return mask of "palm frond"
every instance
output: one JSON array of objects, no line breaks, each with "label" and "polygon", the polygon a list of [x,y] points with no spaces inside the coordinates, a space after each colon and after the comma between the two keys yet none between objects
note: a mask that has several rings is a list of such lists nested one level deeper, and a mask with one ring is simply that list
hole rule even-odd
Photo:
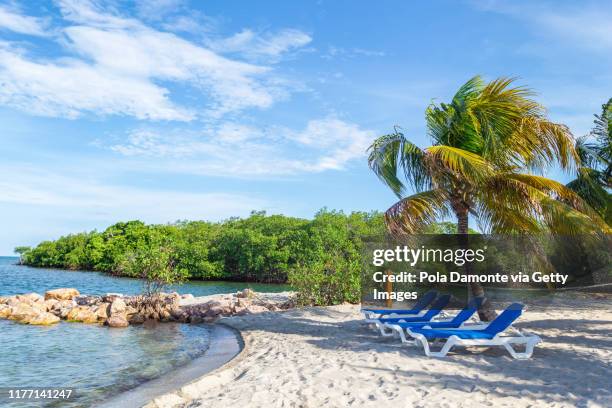
[{"label": "palm frond", "polygon": [[402,181],[398,178],[398,172],[401,170],[405,179],[419,192],[430,186],[431,180],[427,167],[425,157],[425,152],[411,142],[406,139],[402,133],[396,131],[395,133],[378,137],[370,147],[368,161],[370,167],[374,172],[384,183],[388,185],[395,194],[400,197],[404,194],[406,187]]},{"label": "palm frond", "polygon": [[611,194],[600,184],[601,173],[596,170],[587,168],[580,169],[578,177],[567,184],[566,187],[578,194],[587,203],[602,216],[605,216],[606,212],[611,200],[610,198]]},{"label": "palm frond", "polygon": [[405,198],[396,203],[385,212],[385,218],[388,228],[393,235],[397,236],[401,236],[418,232],[425,226],[438,220],[448,214],[448,210],[446,204],[448,200],[446,192],[441,189],[428,190],[430,191],[421,192]]},{"label": "palm frond", "polygon": [[477,182],[486,178],[493,174],[493,169],[491,165],[479,155],[454,147],[442,145],[427,147],[424,151],[431,156],[437,166],[456,175],[461,179],[467,180],[471,182]]},{"label": "palm frond", "polygon": [[[538,176],[523,174],[500,174],[490,178],[477,192],[480,216],[485,224],[494,232],[533,232],[537,230],[536,225],[541,223],[541,229],[553,232],[571,234],[569,233],[611,231],[609,227],[599,214],[570,189],[555,181]],[[563,225],[563,217],[567,217],[567,226]]]},{"label": "palm frond", "polygon": [[509,142],[509,148],[516,152],[516,156],[522,165],[542,168],[556,162],[564,169],[571,169],[580,159],[575,147],[575,142],[572,134],[567,126],[551,122],[542,117],[536,116],[528,116],[521,119],[519,126]]}]

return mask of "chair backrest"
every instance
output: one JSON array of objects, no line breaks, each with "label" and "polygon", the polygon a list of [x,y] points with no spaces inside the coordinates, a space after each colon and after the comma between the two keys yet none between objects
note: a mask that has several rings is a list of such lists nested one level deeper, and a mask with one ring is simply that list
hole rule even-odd
[{"label": "chair backrest", "polygon": [[422,296],[420,298],[415,304],[412,309],[414,311],[420,311],[422,310],[430,304],[431,304],[433,300],[437,297],[438,293],[438,292],[434,290],[431,290],[427,292]]},{"label": "chair backrest", "polygon": [[447,294],[439,297],[436,300],[432,305],[430,309],[423,315],[423,318],[427,318],[430,319],[439,314],[444,307],[446,307],[450,300],[451,296]]},{"label": "chair backrest", "polygon": [[474,297],[468,302],[467,306],[460,311],[452,320],[452,323],[460,324],[468,320],[473,314],[477,312],[484,299],[480,297]]},{"label": "chair backrest", "polygon": [[491,334],[495,334],[500,333],[510,326],[522,313],[523,305],[519,303],[514,303],[509,306],[499,315],[490,323],[484,331]]}]

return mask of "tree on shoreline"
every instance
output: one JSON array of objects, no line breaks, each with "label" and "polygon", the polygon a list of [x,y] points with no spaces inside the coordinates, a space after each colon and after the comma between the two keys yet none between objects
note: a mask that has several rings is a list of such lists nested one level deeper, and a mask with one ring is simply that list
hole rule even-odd
[{"label": "tree on shoreline", "polygon": [[182,283],[187,278],[188,274],[186,270],[176,266],[176,257],[174,252],[171,247],[160,242],[137,249],[138,250],[125,254],[119,265],[120,270],[130,276],[134,276],[142,279],[143,285],[143,294],[146,298],[153,299],[169,286]]},{"label": "tree on shoreline", "polygon": [[578,138],[576,142],[576,149],[580,157],[581,164],[577,170],[577,177],[566,185],[578,194],[602,216],[608,224],[612,224],[612,195],[609,191],[612,187],[612,97],[606,104],[602,105],[602,113],[595,116],[595,126],[589,135]]},{"label": "tree on shoreline", "polygon": [[[598,232],[609,229],[599,215],[574,192],[560,183],[532,173],[556,162],[564,169],[569,169],[579,160],[571,133],[566,126],[549,121],[542,106],[530,98],[534,95],[528,88],[512,87],[513,79],[501,78],[486,83],[477,75],[460,87],[450,103],[431,104],[426,111],[427,133],[434,145],[423,149],[411,142],[396,128],[393,133],[378,138],[369,148],[369,165],[378,177],[401,199],[386,211],[385,218],[389,231],[398,237],[421,232],[426,225],[452,215],[456,218],[458,238],[464,245],[467,240],[470,213],[475,217],[483,231],[495,233],[530,233],[547,231],[552,233],[571,234],[587,231]],[[481,320],[489,320],[495,315],[488,301],[484,302],[479,314]],[[472,295],[484,298],[484,290],[480,284],[470,284]],[[406,197],[409,186],[416,192]],[[465,272],[470,273],[470,263],[465,263]]]},{"label": "tree on shoreline", "polygon": [[19,255],[20,260],[19,261],[20,264],[23,264],[23,260],[24,254],[25,254],[31,250],[31,247],[27,246],[19,246],[14,249],[14,252]]}]

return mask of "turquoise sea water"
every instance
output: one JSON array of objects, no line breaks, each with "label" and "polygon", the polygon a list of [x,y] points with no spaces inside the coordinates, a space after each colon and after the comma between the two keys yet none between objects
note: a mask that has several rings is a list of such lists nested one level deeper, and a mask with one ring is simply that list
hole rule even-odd
[{"label": "turquoise sea water", "polygon": [[[16,265],[18,258],[14,257],[0,257],[0,295],[34,292],[42,294],[47,290],[55,288],[70,287],[77,288],[82,294],[99,295],[107,293],[138,294],[142,288],[141,281],[137,279],[119,277],[115,277],[99,272],[58,270],[59,269],[34,268]],[[182,294],[190,293],[196,296],[202,296],[220,293],[231,293],[249,287],[256,291],[267,292],[278,292],[290,289],[287,285],[260,284],[254,283],[211,281],[190,281],[179,286],[170,287],[167,291],[176,291]]]},{"label": "turquoise sea water", "polygon": [[[30,388],[36,387],[71,388],[76,390],[77,399],[48,406],[85,407],[134,387],[143,382],[160,376],[204,353],[208,347],[210,330],[208,325],[189,325],[169,323],[152,326],[133,326],[123,329],[113,329],[97,325],[64,322],[48,327],[24,325],[0,319],[0,391],[7,387]],[[42,294],[50,288],[73,287],[85,294],[102,294],[110,292],[128,294],[138,293],[141,287],[140,281],[134,279],[111,277],[102,273],[33,268],[15,265],[17,258],[0,257],[0,295],[34,292]],[[230,293],[250,286],[258,291],[285,291],[288,286],[219,282],[189,282],[172,289],[182,293],[191,293],[198,296],[220,293]],[[41,404],[30,405],[10,404],[5,400],[0,400],[1,407],[45,406]]]}]

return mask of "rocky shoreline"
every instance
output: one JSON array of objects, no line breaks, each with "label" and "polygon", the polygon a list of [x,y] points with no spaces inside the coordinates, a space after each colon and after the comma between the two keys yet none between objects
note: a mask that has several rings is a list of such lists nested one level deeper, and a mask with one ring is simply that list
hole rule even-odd
[{"label": "rocky shoreline", "polygon": [[283,310],[289,309],[295,306],[291,292],[285,292],[278,294],[259,294],[249,289],[230,294],[213,295],[195,298],[191,295],[180,295],[176,293],[163,293],[153,296],[127,296],[111,293],[101,296],[83,295],[75,288],[61,288],[47,291],[44,296],[37,293],[20,294],[12,296],[0,296],[0,318],[12,320],[23,324],[40,325],[51,325],[62,321],[77,322],[106,325],[112,327],[125,327],[150,321],[190,323],[211,323],[222,317]]}]

